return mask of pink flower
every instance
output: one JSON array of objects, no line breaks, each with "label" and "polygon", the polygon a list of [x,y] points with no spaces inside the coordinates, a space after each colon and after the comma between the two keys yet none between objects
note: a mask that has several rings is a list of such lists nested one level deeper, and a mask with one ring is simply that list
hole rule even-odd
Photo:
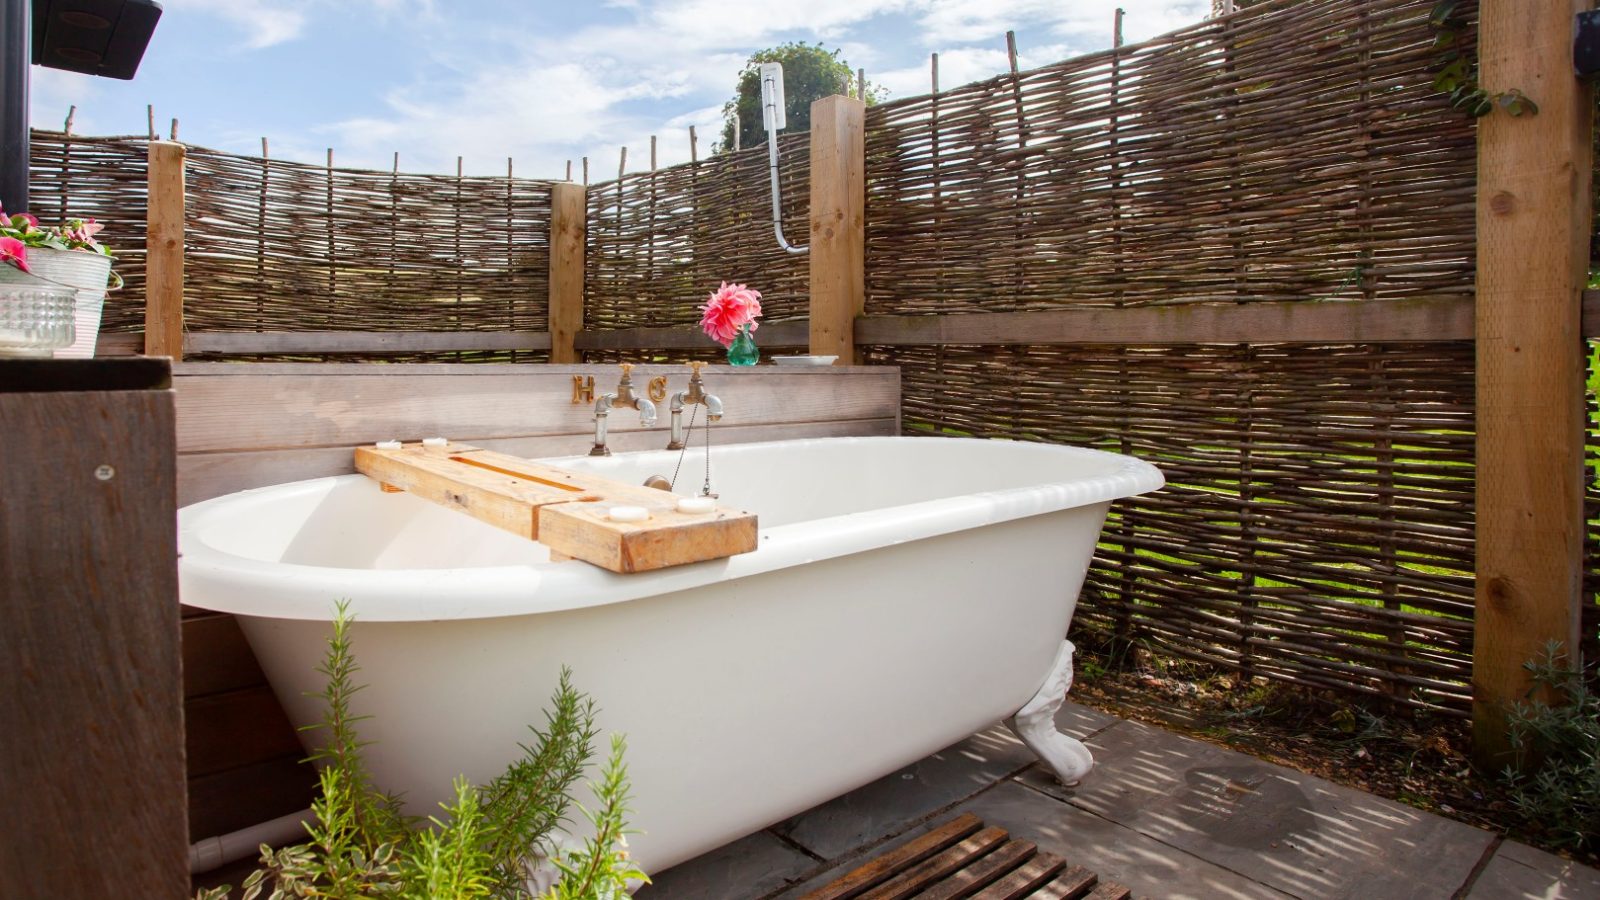
[{"label": "pink flower", "polygon": [[0,262],[9,262],[24,272],[31,272],[26,262],[26,245],[18,239],[7,237],[0,237]]},{"label": "pink flower", "polygon": [[8,224],[19,227],[16,221],[18,219],[24,220],[27,224],[29,228],[37,228],[39,220],[33,215],[26,213],[19,213],[8,217]]},{"label": "pink flower", "polygon": [[726,347],[730,345],[743,325],[750,324],[752,332],[759,326],[754,320],[761,315],[760,292],[749,289],[746,285],[722,283],[718,290],[712,293],[702,311],[703,315],[700,326],[706,334]]}]

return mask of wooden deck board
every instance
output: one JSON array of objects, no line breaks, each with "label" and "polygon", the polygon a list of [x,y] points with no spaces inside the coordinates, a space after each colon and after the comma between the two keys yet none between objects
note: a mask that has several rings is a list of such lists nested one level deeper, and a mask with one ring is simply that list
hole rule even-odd
[{"label": "wooden deck board", "polygon": [[1122,885],[1101,881],[1093,871],[1052,854],[1039,852],[1033,842],[1011,839],[1005,829],[986,826],[970,812],[896,846],[806,895],[802,900],[897,900],[914,897],[918,900],[960,900],[967,897],[982,900],[1128,900],[1132,893]]}]

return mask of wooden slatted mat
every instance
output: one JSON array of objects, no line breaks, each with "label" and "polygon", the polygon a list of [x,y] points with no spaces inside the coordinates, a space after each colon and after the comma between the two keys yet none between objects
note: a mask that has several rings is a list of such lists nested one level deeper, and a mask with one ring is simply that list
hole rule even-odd
[{"label": "wooden slatted mat", "polygon": [[[678,496],[669,492],[617,482],[583,472],[574,472],[467,445],[448,442],[440,446],[406,444],[396,450],[365,446],[355,449],[355,469],[382,483],[384,490],[409,492],[520,536],[546,544],[553,552],[620,573],[632,573],[721,558],[755,550],[758,542],[758,521],[753,513],[720,507],[709,513],[690,514],[677,511]],[[642,521],[618,522],[607,518],[613,506],[641,507],[648,517]]]},{"label": "wooden slatted mat", "polygon": [[994,900],[1129,900],[1131,892],[1121,885],[1102,881],[1092,872],[1039,849],[1031,842],[1011,838],[1004,829],[987,826],[973,814],[964,814],[898,846],[805,896],[801,900],[894,900],[957,900],[963,898]]}]

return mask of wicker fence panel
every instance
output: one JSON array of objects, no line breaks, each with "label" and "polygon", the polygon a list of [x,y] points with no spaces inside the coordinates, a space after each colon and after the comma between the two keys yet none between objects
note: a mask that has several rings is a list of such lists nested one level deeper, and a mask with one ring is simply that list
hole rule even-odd
[{"label": "wicker fence panel", "polygon": [[351,170],[242,157],[190,146],[187,171],[186,321],[190,330],[239,331],[358,330],[547,330],[550,198],[549,182],[501,177],[460,177]]},{"label": "wicker fence panel", "polygon": [[[747,284],[763,293],[763,319],[770,322],[806,316],[808,297],[808,258],[781,250],[773,236],[767,148],[761,146],[674,167],[630,174],[589,188],[584,327],[590,331],[697,324],[700,306],[721,281]],[[786,236],[792,244],[805,244],[809,211],[809,135],[802,133],[780,137],[780,180]]]},{"label": "wicker fence panel", "polygon": [[1064,305],[1130,306],[1213,301],[1357,299],[1469,293],[1473,275],[1474,132],[1468,120],[1450,110],[1430,85],[1438,54],[1426,18],[1434,0],[1328,0],[1271,4],[1140,44],[869,109],[867,117],[867,313],[910,314],[1054,308]]},{"label": "wicker fence panel", "polygon": [[36,130],[32,132],[29,181],[30,211],[49,226],[65,218],[93,218],[107,226],[98,238],[116,253],[115,271],[125,279],[124,289],[109,294],[103,312],[102,331],[115,332],[143,329],[144,317],[146,211],[147,207],[147,145],[144,137],[84,137]]},{"label": "wicker fence panel", "polygon": [[[188,331],[547,331],[550,182],[505,177],[454,177],[332,168],[242,156],[188,146],[186,173],[185,322]],[[123,293],[113,295],[106,309],[106,331],[141,331],[143,326],[147,145],[145,137],[81,137],[37,131],[33,135],[30,199],[34,212],[47,220],[67,213],[108,223],[102,237],[118,251],[117,271],[128,281]],[[378,356],[391,361],[438,359],[501,361],[514,357],[508,351]],[[533,360],[545,354],[517,351],[515,359]]]},{"label": "wicker fence panel", "polygon": [[1077,627],[1147,641],[1165,652],[1307,684],[1373,693],[1407,704],[1463,710],[1468,705],[1473,604],[1473,346],[1469,343],[1401,345],[1236,345],[872,348],[872,362],[901,365],[906,432],[1071,443],[1135,455],[1160,465],[1170,483],[1164,491],[1116,504],[1078,609]]}]

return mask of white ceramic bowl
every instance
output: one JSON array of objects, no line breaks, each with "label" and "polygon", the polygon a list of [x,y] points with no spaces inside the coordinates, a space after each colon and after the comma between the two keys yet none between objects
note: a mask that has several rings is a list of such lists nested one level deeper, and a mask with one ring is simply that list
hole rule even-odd
[{"label": "white ceramic bowl", "polygon": [[831,365],[839,358],[835,355],[799,355],[797,356],[775,356],[771,358],[775,365],[800,366],[826,366]]}]

